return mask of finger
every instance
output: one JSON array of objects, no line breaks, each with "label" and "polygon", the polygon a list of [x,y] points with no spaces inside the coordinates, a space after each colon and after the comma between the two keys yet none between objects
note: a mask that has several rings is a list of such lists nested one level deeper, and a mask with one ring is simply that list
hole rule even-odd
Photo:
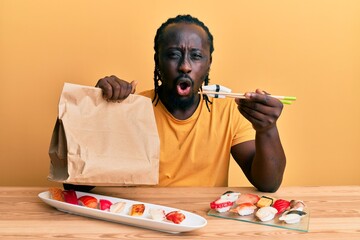
[{"label": "finger", "polygon": [[126,81],[121,81],[121,87],[120,91],[121,89],[119,96],[118,95],[118,100],[121,100],[127,98],[130,94],[132,90],[132,86],[131,83],[125,82]]},{"label": "finger", "polygon": [[108,100],[114,101],[118,100],[119,97],[121,93],[121,83],[119,82],[117,77],[113,76],[112,76],[108,78],[107,77],[107,81],[111,87],[112,91],[111,92],[111,96],[108,97]]},{"label": "finger", "polygon": [[257,111],[253,109],[245,107],[239,107],[239,110],[242,115],[251,122],[255,130],[258,130],[268,128],[269,126],[273,126],[276,123],[278,116],[264,114],[263,112]]},{"label": "finger", "polygon": [[113,96],[112,95],[113,92],[111,84],[108,83],[107,78],[109,77],[106,77],[101,79],[97,82],[96,87],[98,87],[102,89],[104,99],[108,100],[109,99]]},{"label": "finger", "polygon": [[137,84],[138,84],[138,81],[134,80],[136,81],[132,81],[131,84],[132,87],[131,92],[133,95],[135,93]]}]

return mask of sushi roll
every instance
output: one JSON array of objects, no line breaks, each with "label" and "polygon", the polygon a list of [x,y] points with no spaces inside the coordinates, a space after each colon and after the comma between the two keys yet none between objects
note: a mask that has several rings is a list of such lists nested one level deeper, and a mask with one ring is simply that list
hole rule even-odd
[{"label": "sushi roll", "polygon": [[178,211],[172,211],[165,215],[166,219],[173,222],[173,223],[178,224],[179,224],[186,218],[184,214]]},{"label": "sushi roll", "polygon": [[132,205],[132,206],[130,214],[132,216],[142,216],[144,212],[145,208],[145,205],[143,204],[136,204]]},{"label": "sushi roll", "polygon": [[114,213],[118,213],[122,212],[125,207],[126,203],[124,202],[117,202],[113,204],[110,207],[110,212]]},{"label": "sushi roll", "polygon": [[220,198],[210,203],[210,208],[215,210],[220,213],[229,211],[232,206],[233,206],[234,202],[230,201],[227,199]]},{"label": "sushi roll", "polygon": [[166,216],[165,218],[165,211],[163,209],[153,208],[149,210],[149,213],[152,219],[156,221],[161,221],[165,220]]},{"label": "sushi roll", "polygon": [[272,220],[275,216],[277,212],[278,211],[274,208],[270,206],[266,206],[268,207],[263,207],[258,210],[255,215],[259,219],[263,222]]},{"label": "sushi roll", "polygon": [[254,204],[250,203],[242,203],[235,208],[230,210],[232,212],[237,213],[241,216],[245,216],[250,215],[254,213],[255,209],[257,209],[257,208]]}]

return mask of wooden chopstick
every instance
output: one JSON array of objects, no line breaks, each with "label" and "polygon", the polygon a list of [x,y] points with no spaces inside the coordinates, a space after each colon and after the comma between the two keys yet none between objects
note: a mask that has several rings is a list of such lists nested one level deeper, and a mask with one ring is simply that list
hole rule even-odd
[{"label": "wooden chopstick", "polygon": [[[240,98],[245,99],[245,95],[242,93],[231,93],[225,92],[207,91],[200,91],[199,94],[206,94],[219,95],[227,97],[236,98]],[[290,104],[297,99],[295,98],[297,97],[289,96],[284,96],[268,95],[271,97],[278,99],[283,103],[286,104]]]}]

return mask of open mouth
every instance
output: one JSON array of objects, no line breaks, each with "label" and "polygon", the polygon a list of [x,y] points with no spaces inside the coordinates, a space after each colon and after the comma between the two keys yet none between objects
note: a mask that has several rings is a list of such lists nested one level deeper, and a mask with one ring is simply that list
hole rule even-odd
[{"label": "open mouth", "polygon": [[186,96],[190,94],[191,93],[192,81],[189,79],[185,79],[185,78],[183,79],[179,79],[177,83],[177,93],[182,96]]}]

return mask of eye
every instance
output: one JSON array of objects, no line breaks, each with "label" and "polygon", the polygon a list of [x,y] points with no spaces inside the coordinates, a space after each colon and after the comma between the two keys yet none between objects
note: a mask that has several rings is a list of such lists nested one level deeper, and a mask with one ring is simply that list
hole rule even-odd
[{"label": "eye", "polygon": [[181,58],[181,52],[179,51],[171,51],[167,53],[167,57],[170,59],[177,59]]},{"label": "eye", "polygon": [[191,54],[191,58],[195,60],[201,60],[203,57],[201,53],[200,53],[195,52]]}]

